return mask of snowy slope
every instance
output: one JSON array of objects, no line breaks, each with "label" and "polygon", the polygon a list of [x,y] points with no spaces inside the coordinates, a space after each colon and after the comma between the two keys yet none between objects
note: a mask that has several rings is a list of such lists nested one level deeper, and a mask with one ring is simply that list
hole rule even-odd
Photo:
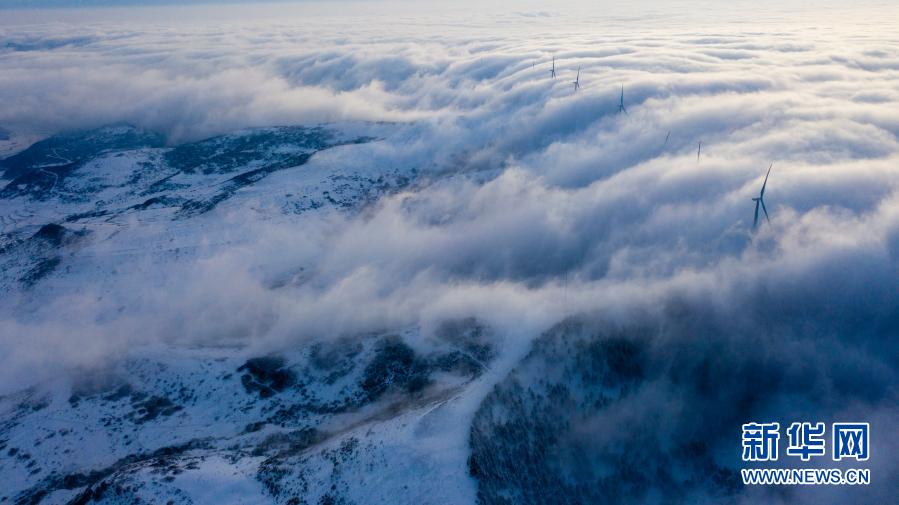
[{"label": "snowy slope", "polygon": [[[0,288],[11,293],[34,285],[51,271],[66,270],[86,274],[152,248],[156,260],[170,261],[170,255],[194,259],[199,237],[220,247],[241,240],[237,237],[219,237],[209,224],[231,211],[256,213],[261,219],[274,221],[316,209],[357,209],[380,195],[411,183],[415,168],[371,173],[371,167],[330,163],[316,164],[315,154],[366,144],[385,129],[376,125],[348,125],[343,131],[320,128],[274,128],[243,131],[168,149],[161,138],[123,125],[84,133],[58,136],[40,142],[2,162],[7,182],[0,192],[0,261],[3,265]],[[277,177],[286,171],[287,179]]]},{"label": "snowy slope", "polygon": [[84,375],[76,382],[54,381],[2,398],[2,423],[0,472],[5,484],[3,500],[15,503],[58,503],[89,498],[104,503],[131,503],[138,501],[188,503],[234,502],[247,503],[311,503],[348,498],[370,503],[365,497],[382,496],[389,503],[401,496],[411,502],[433,493],[435,486],[421,482],[410,488],[409,473],[433,467],[427,475],[453,477],[443,482],[446,494],[425,500],[431,503],[453,503],[471,491],[470,484],[459,478],[465,447],[458,447],[444,459],[429,449],[428,419],[480,375],[492,354],[484,330],[469,320],[445,329],[432,354],[420,356],[403,342],[415,335],[374,335],[362,340],[338,342],[327,348],[317,344],[289,354],[248,358],[242,349],[140,349],[109,368]]},{"label": "snowy slope", "polygon": [[[480,373],[491,352],[479,337],[481,330],[471,321],[472,341],[460,341],[457,334],[437,345],[431,355],[419,356],[397,335],[375,335],[334,344],[332,349],[313,342],[287,356],[253,356],[247,348],[133,348],[105,370],[66,375],[1,399],[2,502],[27,503],[62,503],[74,499],[194,501],[289,502],[292,497],[337,496],[333,482],[344,481],[342,492],[351,493],[348,475],[365,473],[365,466],[395,462],[403,451],[416,451],[415,424]],[[391,126],[358,124],[333,127],[256,129],[167,148],[160,137],[123,125],[43,140],[3,161],[6,183],[0,191],[2,286],[6,303],[26,319],[29,311],[39,315],[46,298],[79,291],[86,282],[112,289],[120,280],[117,274],[138,261],[161,270],[192,262],[249,239],[218,224],[230,215],[251,212],[255,222],[285,222],[307,213],[356,212],[379,196],[412,183],[416,167],[397,169],[347,162],[342,150],[363,149]],[[280,469],[290,462],[297,479],[287,479]],[[399,481],[369,484],[388,488],[406,484]],[[339,459],[347,469],[333,467]]]}]

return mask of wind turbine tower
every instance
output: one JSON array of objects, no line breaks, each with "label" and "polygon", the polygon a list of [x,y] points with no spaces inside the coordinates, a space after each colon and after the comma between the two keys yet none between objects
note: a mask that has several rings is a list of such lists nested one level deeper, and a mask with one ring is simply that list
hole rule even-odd
[{"label": "wind turbine tower", "polygon": [[555,58],[553,57],[552,61],[551,74],[551,78],[555,79],[556,75],[555,64]]},{"label": "wind turbine tower", "polygon": [[618,113],[622,113],[627,114],[627,112],[626,108],[624,104],[624,87],[622,84],[619,104]]}]

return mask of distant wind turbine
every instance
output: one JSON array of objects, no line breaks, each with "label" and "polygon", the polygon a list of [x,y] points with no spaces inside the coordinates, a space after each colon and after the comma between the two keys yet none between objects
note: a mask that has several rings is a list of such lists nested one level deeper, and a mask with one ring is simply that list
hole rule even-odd
[{"label": "distant wind turbine", "polygon": [[576,92],[578,91],[580,86],[579,83],[579,79],[580,67],[578,67],[578,69],[576,79],[573,83],[574,87],[574,91]]},{"label": "distant wind turbine", "polygon": [[551,74],[551,78],[555,79],[556,75],[555,66],[555,59],[553,56],[552,63]]},{"label": "distant wind turbine", "polygon": [[698,144],[697,157],[697,163],[698,163],[700,159],[702,142],[700,140]]},{"label": "distant wind turbine", "polygon": [[626,108],[624,104],[624,87],[622,84],[621,89],[621,91],[619,104],[618,113],[623,113],[627,114],[627,112]]},{"label": "distant wind turbine", "polygon": [[669,130],[668,132],[665,139],[663,146],[664,149],[665,145],[666,147],[669,140],[671,132]]},{"label": "distant wind turbine", "polygon": [[770,223],[770,220],[763,199],[766,187],[767,182],[770,172],[773,167],[773,163],[772,163],[767,173],[761,189],[760,193],[758,197],[752,199],[755,203],[755,207],[753,229],[757,229],[756,228],[758,224],[759,214],[759,207],[761,206],[767,221]]}]

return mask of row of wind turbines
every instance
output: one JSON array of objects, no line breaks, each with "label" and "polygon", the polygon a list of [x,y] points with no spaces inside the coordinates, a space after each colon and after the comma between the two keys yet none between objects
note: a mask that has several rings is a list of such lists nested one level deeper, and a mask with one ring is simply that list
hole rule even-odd
[{"label": "row of wind turbines", "polygon": [[[764,201],[764,196],[768,179],[773,167],[773,162],[767,172],[758,197],[751,198],[755,203],[753,226],[753,230],[757,229],[759,218],[759,208],[763,211],[766,221],[770,224],[770,219]],[[624,86],[622,83],[618,109],[618,113],[627,115],[627,111],[624,99]],[[574,89],[576,93],[580,88],[579,80],[581,67],[578,66],[575,81],[572,82]],[[555,61],[555,57],[553,57],[550,72],[550,77],[554,80],[557,76]],[[702,150],[702,141],[699,141],[697,151],[697,163],[699,162]],[[663,147],[667,145],[671,132],[669,131],[666,136]]]}]

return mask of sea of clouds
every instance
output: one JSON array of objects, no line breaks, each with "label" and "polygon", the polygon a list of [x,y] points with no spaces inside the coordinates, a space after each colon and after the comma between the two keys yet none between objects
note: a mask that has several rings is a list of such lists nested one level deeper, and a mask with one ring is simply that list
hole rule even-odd
[{"label": "sea of clouds", "polygon": [[[689,314],[733,321],[735,334],[765,333],[744,350],[729,338],[720,359],[742,365],[747,354],[781,363],[812,358],[819,368],[801,376],[811,389],[840,386],[837,394],[883,426],[878,451],[896,450],[885,433],[896,427],[899,365],[899,8],[891,4],[697,3],[523,3],[519,6],[457,4],[437,9],[411,4],[311,4],[273,10],[199,8],[74,12],[13,12],[0,28],[0,125],[8,131],[42,135],[121,122],[164,133],[173,144],[253,126],[382,120],[396,124],[396,133],[363,150],[344,152],[342,162],[416,168],[424,175],[413,187],[382,199],[362,213],[303,216],[288,224],[257,222],[251,214],[228,216],[229,233],[253,236],[246,244],[164,270],[135,268],[104,282],[105,297],[88,296],[90,285],[57,294],[26,315],[14,304],[2,304],[1,381],[21,387],[23,370],[90,364],[139,343],[241,343],[261,353],[311,339],[420,327],[426,333],[442,320],[473,316],[497,329],[499,349],[520,356],[537,336],[572,314],[586,313],[624,324],[640,318],[662,319],[680,303]],[[753,201],[772,162],[766,200],[771,219],[752,233]],[[273,290],[270,279],[301,270],[304,281]],[[897,475],[896,459],[881,459],[883,475]],[[616,113],[622,85],[628,114]],[[657,344],[683,352],[683,342]],[[579,67],[581,91],[571,84]],[[697,346],[697,353],[713,352],[714,346]],[[550,79],[552,57],[559,76]]]}]

